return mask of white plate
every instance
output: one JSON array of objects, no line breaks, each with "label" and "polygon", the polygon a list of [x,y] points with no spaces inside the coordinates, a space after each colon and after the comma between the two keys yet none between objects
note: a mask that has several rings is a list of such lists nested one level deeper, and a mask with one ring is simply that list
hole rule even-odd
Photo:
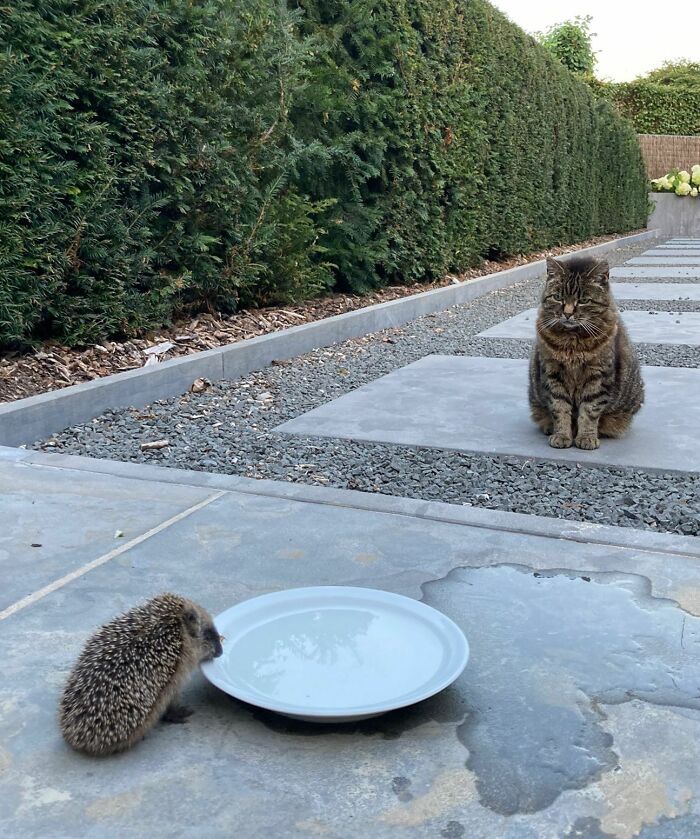
[{"label": "white plate", "polygon": [[443,614],[425,604],[396,594],[366,588],[325,586],[287,590],[260,596],[234,606],[215,617],[215,625],[224,637],[222,657],[202,665],[203,674],[217,687],[245,702],[295,718],[323,722],[338,722],[370,717],[426,699],[448,686],[464,671],[469,655],[468,642],[459,627]]}]

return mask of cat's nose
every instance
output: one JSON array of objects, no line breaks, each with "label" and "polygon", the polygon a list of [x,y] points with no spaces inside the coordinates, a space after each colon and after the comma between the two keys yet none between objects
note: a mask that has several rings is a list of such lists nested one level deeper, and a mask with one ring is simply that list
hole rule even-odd
[{"label": "cat's nose", "polygon": [[575,307],[573,303],[568,303],[564,305],[564,314],[569,317],[573,315]]}]

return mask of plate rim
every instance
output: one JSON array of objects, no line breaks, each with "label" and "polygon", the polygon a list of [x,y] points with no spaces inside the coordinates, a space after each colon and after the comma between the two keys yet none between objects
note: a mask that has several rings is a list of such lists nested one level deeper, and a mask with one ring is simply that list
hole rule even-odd
[{"label": "plate rim", "polygon": [[363,595],[391,601],[413,612],[423,612],[427,615],[436,616],[447,629],[452,639],[457,641],[457,646],[453,646],[452,652],[458,655],[458,662],[445,677],[405,701],[383,702],[352,707],[314,708],[266,699],[262,696],[238,689],[234,693],[216,674],[217,660],[201,663],[200,669],[207,680],[216,687],[231,696],[250,705],[284,715],[302,716],[309,720],[360,718],[383,713],[417,704],[439,693],[458,679],[466,667],[470,656],[469,642],[461,628],[447,615],[422,601],[395,592],[361,586],[320,585],[295,587],[268,592],[242,600],[214,616],[214,623],[218,626],[218,621],[231,612],[247,605],[267,601],[284,600],[288,598],[334,594],[344,594],[359,598]]}]

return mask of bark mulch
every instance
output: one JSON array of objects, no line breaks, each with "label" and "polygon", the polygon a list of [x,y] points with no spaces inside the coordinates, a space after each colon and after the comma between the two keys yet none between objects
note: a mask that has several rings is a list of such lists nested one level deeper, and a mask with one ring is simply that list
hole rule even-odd
[{"label": "bark mulch", "polygon": [[245,310],[226,317],[201,314],[191,319],[178,321],[172,326],[147,333],[143,337],[122,341],[107,341],[82,348],[69,348],[50,341],[27,353],[11,352],[0,353],[0,402],[7,402],[58,389],[177,357],[191,354],[302,324],[459,282],[466,281],[540,259],[576,250],[616,238],[616,235],[592,239],[574,246],[559,247],[502,261],[486,261],[480,266],[457,276],[451,275],[432,283],[388,287],[367,295],[335,294],[293,305]]}]

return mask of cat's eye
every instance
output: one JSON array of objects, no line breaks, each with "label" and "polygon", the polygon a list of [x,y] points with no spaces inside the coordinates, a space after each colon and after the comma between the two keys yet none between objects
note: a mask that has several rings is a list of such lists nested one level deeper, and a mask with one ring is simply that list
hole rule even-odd
[{"label": "cat's eye", "polygon": [[552,296],[547,297],[548,301],[557,305],[562,305],[562,301]]}]

